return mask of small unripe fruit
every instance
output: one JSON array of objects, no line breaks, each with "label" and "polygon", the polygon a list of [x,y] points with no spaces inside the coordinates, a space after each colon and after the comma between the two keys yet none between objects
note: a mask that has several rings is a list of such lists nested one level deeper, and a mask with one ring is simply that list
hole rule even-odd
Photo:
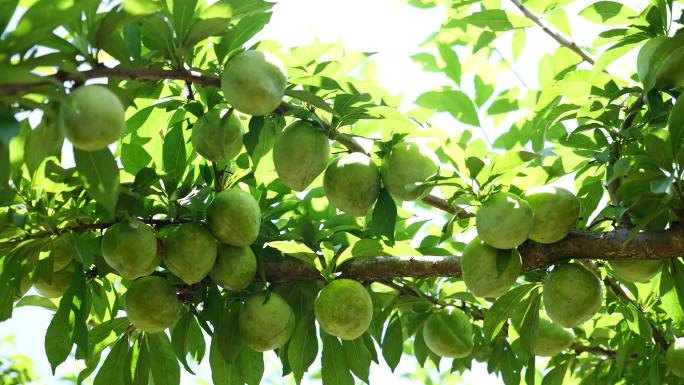
[{"label": "small unripe fruit", "polygon": [[367,155],[356,152],[334,160],[327,168],[324,175],[324,184],[325,195],[332,205],[345,212],[355,216],[366,216],[370,211],[378,196],[380,189],[380,174],[378,169]]},{"label": "small unripe fruit", "polygon": [[478,237],[490,246],[500,249],[511,249],[516,247],[523,243],[527,238],[534,224],[534,215],[532,210],[527,202],[516,195],[511,193],[500,192],[491,195],[478,211],[476,215],[476,225]]},{"label": "small unripe fruit", "polygon": [[240,291],[246,288],[253,280],[255,276],[257,268],[257,262],[255,256],[250,247],[237,247],[221,244],[218,249],[218,256],[214,265],[209,275],[214,282],[229,290],[236,291]]},{"label": "small unripe fruit", "polygon": [[567,328],[572,328],[592,318],[595,313],[600,309],[603,296],[603,289],[601,280],[592,272],[580,265],[572,263],[558,266],[547,276],[543,283],[543,300],[546,311],[549,317],[554,323]]},{"label": "small unripe fruit", "polygon": [[53,271],[57,271],[62,270],[68,266],[73,259],[73,255],[75,248],[73,241],[68,234],[65,234],[52,241],[51,249],[51,253],[53,260]]},{"label": "small unripe fruit", "polygon": [[327,135],[322,131],[313,127],[310,123],[303,121],[296,121],[284,129],[273,148],[273,162],[279,178],[284,185],[296,191],[302,191],[308,187],[325,169],[330,156],[330,149]]},{"label": "small unripe fruit", "polygon": [[276,109],[280,104],[284,95],[287,81],[285,68],[278,58],[271,53],[250,50],[241,53],[230,59],[226,65],[222,74],[221,85],[226,101],[238,111],[251,115],[267,115]]},{"label": "small unripe fruit", "polygon": [[559,241],[564,238],[575,226],[579,218],[580,210],[580,204],[578,199],[569,191],[562,188],[547,186],[542,186],[531,189],[527,192],[525,198],[534,214],[534,224],[528,236],[531,240],[541,243],[551,243]]},{"label": "small unripe fruit", "polygon": [[51,280],[47,281],[41,278],[37,274],[34,279],[34,286],[36,289],[42,296],[50,298],[57,298],[62,296],[70,286],[73,273],[72,268],[67,268],[59,271],[53,272]]},{"label": "small unripe fruit", "polygon": [[356,281],[348,279],[338,279],[331,282],[320,291],[314,305],[315,316],[321,328],[327,333],[345,340],[353,340],[363,335],[371,324],[373,313],[373,306],[371,297],[365,287]]},{"label": "small unripe fruit", "polygon": [[420,189],[408,190],[406,189],[419,183],[424,183],[428,178],[437,173],[438,168],[435,157],[430,149],[417,143],[411,142],[404,142],[396,145],[392,148],[388,155],[384,157],[380,169],[383,183],[388,192],[394,197],[401,200],[410,201],[419,199],[428,194],[430,191]]},{"label": "small unripe fruit", "polygon": [[424,342],[431,351],[441,357],[460,358],[468,356],[472,351],[474,347],[472,327],[469,317],[460,309],[452,309],[451,311],[441,310],[430,315],[425,322],[423,329],[423,334]]},{"label": "small unripe fruit", "polygon": [[268,294],[264,293],[256,294],[248,298],[239,313],[238,320],[238,327],[243,341],[251,348],[256,351],[260,352],[272,350],[279,348],[287,342],[293,333],[295,326],[295,318],[294,313],[289,305],[282,297],[272,292]]},{"label": "small unripe fruit", "polygon": [[[476,238],[466,246],[463,252],[461,260],[461,267],[462,277],[464,282],[468,288],[475,296],[489,298],[496,298],[507,292],[514,283],[521,272],[521,257],[517,250],[498,250],[482,242],[479,238]],[[507,262],[503,270],[500,274],[497,267],[499,258],[507,258]]]},{"label": "small unripe fruit", "polygon": [[102,256],[109,266],[124,278],[132,280],[152,273],[160,263],[160,258],[157,247],[157,240],[151,227],[136,219],[132,219],[117,223],[109,228],[105,233],[102,239],[101,246]]},{"label": "small unripe fruit", "polygon": [[570,331],[560,326],[554,324],[544,319],[539,319],[537,341],[535,346],[534,353],[539,356],[553,356],[570,347],[574,341],[574,334]]},{"label": "small unripe fruit", "polygon": [[89,85],[78,88],[71,93],[69,103],[61,106],[59,116],[59,125],[64,135],[76,148],[86,151],[94,151],[102,149],[119,139],[125,131],[125,110],[119,98],[106,87],[99,85]]},{"label": "small unripe fruit", "polygon": [[609,263],[616,275],[624,280],[634,282],[647,282],[661,271],[663,264],[662,260],[617,260],[609,262]]},{"label": "small unripe fruit", "polygon": [[194,284],[200,282],[209,272],[213,267],[217,257],[217,244],[215,239],[207,229],[195,223],[185,223],[174,228],[164,241],[164,252],[163,259],[168,270],[177,276],[187,284]]},{"label": "small unripe fruit", "polygon": [[226,162],[232,159],[239,154],[243,144],[242,138],[243,132],[242,123],[235,113],[226,113],[222,118],[219,110],[210,110],[201,117],[195,124],[192,129],[191,141],[195,151],[203,157],[213,162]]},{"label": "small unripe fruit", "polygon": [[145,332],[154,333],[160,332],[173,325],[177,318],[180,308],[180,304],[174,287],[166,282],[163,278],[155,276],[149,276],[135,280],[129,287],[126,293],[124,303],[124,308],[131,323],[138,329]]},{"label": "small unripe fruit", "polygon": [[677,338],[674,343],[670,345],[666,353],[666,361],[668,370],[678,377],[684,377],[684,338]]},{"label": "small unripe fruit", "polygon": [[209,229],[216,238],[223,243],[233,246],[240,247],[249,246],[257,239],[259,232],[261,220],[261,213],[258,202],[248,193],[235,188],[218,193],[215,197],[214,201],[209,206],[207,212],[207,220]]}]

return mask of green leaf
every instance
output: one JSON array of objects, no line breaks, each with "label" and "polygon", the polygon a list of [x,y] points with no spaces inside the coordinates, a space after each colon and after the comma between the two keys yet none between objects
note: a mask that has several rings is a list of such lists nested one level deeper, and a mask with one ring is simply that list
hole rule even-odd
[{"label": "green leaf", "polygon": [[663,308],[676,327],[684,327],[684,265],[677,260],[667,261],[661,274],[659,290]]},{"label": "green leaf", "polygon": [[[173,0],[173,5],[171,15],[174,29],[178,42],[181,42],[185,40],[187,35],[191,34],[194,26],[193,21],[195,17],[195,9],[197,6],[198,0]],[[188,46],[193,47],[194,43]]]},{"label": "green leaf", "polygon": [[323,343],[321,363],[321,376],[323,385],[354,385],[354,380],[347,364],[342,346],[337,338],[327,334],[323,334],[322,339]]},{"label": "green leaf", "polygon": [[499,332],[508,318],[512,315],[514,310],[518,307],[520,303],[537,285],[535,284],[524,284],[513,289],[498,298],[492,307],[486,311],[483,326],[484,337],[486,341],[492,341]]},{"label": "green leaf", "polygon": [[213,385],[243,385],[243,381],[240,375],[237,365],[226,362],[218,346],[218,338],[212,338],[210,348],[209,360],[212,376]]},{"label": "green leaf", "polygon": [[85,185],[86,190],[88,194],[104,207],[110,214],[114,214],[114,210],[117,202],[120,188],[119,175],[119,170],[116,161],[108,148],[93,152],[84,151],[74,148],[74,157],[77,169]]},{"label": "green leaf", "polygon": [[64,137],[58,128],[56,124],[42,123],[30,132],[25,143],[24,160],[31,176],[36,171],[44,159],[51,155],[60,156]]},{"label": "green leaf", "polygon": [[242,380],[248,385],[259,385],[263,376],[264,370],[263,352],[257,352],[249,348],[245,348],[240,353],[236,361]]},{"label": "green leaf", "polygon": [[542,383],[542,385],[562,385],[568,365],[567,362],[555,367],[544,376]]},{"label": "green leaf", "polygon": [[135,15],[148,15],[161,10],[162,6],[161,2],[158,0],[125,0],[123,3],[124,10],[129,13]]},{"label": "green leaf", "polygon": [[384,237],[388,240],[390,244],[393,244],[395,239],[395,229],[397,218],[397,210],[396,203],[386,189],[383,188],[380,192],[376,203],[373,209],[371,222],[373,230],[378,237]]},{"label": "green leaf", "polygon": [[430,91],[419,96],[416,101],[419,106],[435,110],[441,112],[449,112],[455,118],[461,122],[475,126],[480,126],[478,115],[474,105],[470,98],[464,92],[453,90],[448,91]]},{"label": "green leaf", "polygon": [[457,84],[460,84],[461,76],[461,66],[460,61],[457,55],[453,49],[449,45],[442,43],[440,43],[437,45],[439,53],[445,63],[444,73]]},{"label": "green leaf", "polygon": [[324,99],[313,93],[308,91],[291,89],[286,91],[286,95],[287,95],[304,102],[312,105],[332,114],[336,114],[333,109]]},{"label": "green leaf", "polygon": [[680,150],[682,147],[682,143],[684,140],[684,98],[679,97],[676,101],[672,109],[669,119],[668,125],[670,134],[668,140],[670,143],[674,159],[678,159]]},{"label": "green leaf", "polygon": [[129,346],[127,337],[124,334],[113,347],[98,372],[94,380],[93,385],[125,385],[131,381],[130,372],[126,370],[127,362],[127,357],[129,350]]},{"label": "green leaf", "polygon": [[182,124],[179,123],[174,125],[165,135],[163,145],[163,170],[168,174],[165,178],[165,186],[167,193],[173,192],[177,186],[185,170],[187,163],[185,143],[183,132]]},{"label": "green leaf", "polygon": [[153,358],[150,363],[150,368],[155,385],[180,385],[180,366],[174,352],[170,340],[164,331],[159,333],[149,333],[145,335],[147,341],[149,352]]},{"label": "green leaf", "polygon": [[525,18],[501,9],[491,9],[473,13],[461,19],[464,22],[475,26],[493,31],[504,31],[531,26],[532,22]]},{"label": "green leaf", "polygon": [[217,342],[217,346],[222,355],[224,360],[228,363],[233,363],[240,353],[240,351],[242,344],[238,329],[238,316],[240,308],[240,302],[230,302],[221,315],[220,322],[216,331],[214,338]]},{"label": "green leaf", "polygon": [[541,291],[536,290],[529,296],[527,309],[522,321],[519,332],[520,336],[520,342],[523,349],[527,354],[529,358],[534,359],[534,351],[537,341],[539,318],[539,312],[541,300]]},{"label": "green leaf", "polygon": [[0,5],[0,36],[2,35],[14,13],[14,12],[19,1],[17,0],[4,0]]},{"label": "green leaf", "polygon": [[318,352],[318,340],[316,334],[315,320],[312,314],[305,314],[299,320],[296,326],[293,334],[289,341],[287,350],[288,360],[296,383],[300,384],[304,374],[308,369],[310,365],[314,362]]},{"label": "green leaf", "polygon": [[404,341],[402,325],[399,316],[395,316],[390,322],[382,340],[382,352],[385,360],[392,371],[394,371],[399,363],[403,350],[403,341]]},{"label": "green leaf", "polygon": [[138,341],[139,350],[138,348],[138,354],[135,360],[135,369],[133,373],[132,385],[147,385],[149,382],[151,367],[151,359],[149,351],[146,340],[144,338],[140,338]]},{"label": "green leaf", "polygon": [[249,130],[243,137],[244,146],[252,160],[254,169],[256,168],[261,158],[268,153],[272,149],[279,134],[282,128],[277,125],[273,119],[262,117],[264,116],[255,116],[250,119],[249,126]]},{"label": "green leaf", "polygon": [[313,264],[317,257],[316,253],[307,246],[301,243],[293,241],[272,241],[264,245],[275,249],[287,255],[295,258],[307,263]]},{"label": "green leaf", "polygon": [[[49,325],[45,335],[45,351],[53,373],[54,374],[57,367],[67,359],[73,345],[70,333],[69,320],[70,309],[66,306],[60,306],[60,309],[54,315]],[[69,297],[63,297],[64,302],[68,301]]]},{"label": "green leaf", "polygon": [[[191,330],[192,321],[194,321],[194,316],[192,312],[186,311],[177,321],[171,333],[171,343],[175,353],[180,362],[189,373],[194,374],[187,362],[187,356],[190,344],[189,340],[192,339],[197,338],[197,334],[191,335]],[[204,338],[200,331],[200,335],[202,339]]]},{"label": "green leaf", "polygon": [[372,359],[371,354],[365,344],[363,335],[359,338],[352,340],[346,340],[341,343],[345,354],[345,358],[348,365],[352,372],[356,377],[369,384],[369,377],[370,367]]},{"label": "green leaf", "polygon": [[223,63],[225,58],[231,55],[234,51],[238,50],[261,30],[270,21],[271,13],[257,13],[243,18],[225,34],[221,42],[215,45],[214,47],[216,55],[220,62]]},{"label": "green leaf", "polygon": [[194,22],[183,42],[183,46],[188,49],[190,49],[203,40],[213,36],[219,36],[227,30],[229,23],[228,19],[218,18],[212,18],[210,19],[200,19]]},{"label": "green leaf", "polygon": [[44,308],[51,311],[58,311],[58,306],[50,299],[42,296],[36,295],[26,295],[28,296],[23,296],[20,300],[15,303],[15,308],[25,306],[35,306]]},{"label": "green leaf", "polygon": [[621,3],[610,1],[599,1],[592,4],[580,11],[579,15],[592,22],[602,25],[629,25],[637,15],[637,13],[625,5]]}]

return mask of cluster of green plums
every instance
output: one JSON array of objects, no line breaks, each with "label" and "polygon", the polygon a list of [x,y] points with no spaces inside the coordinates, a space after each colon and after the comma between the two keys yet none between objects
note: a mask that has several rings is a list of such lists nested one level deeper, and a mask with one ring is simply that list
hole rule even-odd
[{"label": "cluster of green plums", "polygon": [[[160,332],[174,324],[181,306],[175,288],[163,278],[152,275],[162,261],[168,270],[187,284],[199,283],[208,275],[214,282],[231,291],[243,291],[254,279],[258,262],[249,246],[257,239],[260,223],[259,205],[250,194],[238,189],[232,189],[217,194],[207,213],[206,224],[188,223],[177,225],[160,244],[153,229],[137,219],[125,220],[109,228],[102,239],[102,256],[117,274],[132,281],[126,294],[125,309],[132,324],[145,332]],[[434,153],[417,142],[403,142],[394,146],[377,167],[367,154],[355,153],[331,159],[328,132],[306,120],[297,120],[284,129],[273,148],[273,162],[280,181],[294,191],[303,191],[322,173],[324,193],[331,204],[342,211],[355,216],[366,216],[375,204],[382,185],[396,200],[419,200],[427,191],[415,187],[436,173],[438,168]],[[524,199],[512,193],[502,192],[491,195],[476,214],[477,237],[464,249],[461,265],[463,281],[475,296],[496,298],[508,291],[521,273],[522,261],[516,248],[528,239],[542,244],[561,241],[575,226],[579,216],[579,201],[570,191],[554,187],[539,187],[526,192]],[[556,267],[543,282],[543,302],[551,322],[540,319],[535,354],[550,357],[573,345],[574,335],[568,329],[589,320],[601,306],[603,288],[600,280],[593,272],[578,264],[564,264]],[[220,83],[227,103],[239,112],[257,116],[270,114],[281,104],[287,82],[285,67],[274,55],[256,51],[245,51],[230,59],[224,69]],[[75,89],[60,111],[59,125],[66,138],[79,150],[97,151],[118,140],[125,131],[124,107],[116,95],[103,85],[89,85]],[[315,303],[315,315],[320,327],[327,333],[348,340],[356,339],[368,330],[373,314],[372,300],[365,287],[354,280],[338,279],[331,282],[320,291]],[[288,303],[275,292],[262,293],[248,297],[239,315],[239,329],[246,344],[259,352],[281,347],[293,333],[296,318]],[[192,144],[197,153],[212,162],[228,162],[242,151],[243,126],[237,115],[231,111],[210,110],[198,119],[192,130]],[[446,357],[464,357],[471,353],[474,347],[471,321],[461,309],[437,310],[428,317],[423,327],[424,343],[436,354]],[[60,297],[68,287],[71,276],[70,238],[62,236],[52,243],[54,273],[50,282],[35,277],[33,284],[46,297]],[[646,282],[660,271],[661,261],[611,261],[612,270],[623,280]],[[678,55],[678,42],[662,39],[646,45],[641,53],[662,57],[651,69],[642,69],[643,76],[656,76],[653,68],[667,68],[671,51]],[[670,366],[684,361],[684,342],[678,341],[668,349],[667,360]],[[31,279],[21,281],[22,294],[31,286]],[[506,257],[503,270],[498,259]],[[654,77],[653,82],[660,84],[665,80]]]}]

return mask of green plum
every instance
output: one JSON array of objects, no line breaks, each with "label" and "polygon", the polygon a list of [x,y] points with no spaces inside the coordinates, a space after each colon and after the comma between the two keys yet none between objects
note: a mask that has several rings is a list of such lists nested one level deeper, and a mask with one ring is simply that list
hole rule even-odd
[{"label": "green plum", "polygon": [[[462,278],[467,287],[475,296],[489,298],[495,298],[500,296],[509,290],[521,273],[521,269],[522,263],[520,254],[515,249],[505,250],[500,250],[492,247],[486,244],[476,237],[467,245],[462,254],[461,263]],[[499,257],[505,259],[506,263],[500,274],[497,266]]]},{"label": "green plum", "polygon": [[237,188],[219,192],[208,208],[207,213],[207,220],[208,226],[213,235],[221,242],[232,246],[241,247],[248,246],[255,242],[258,236],[261,222],[261,213],[258,202],[248,193]]},{"label": "green plum", "polygon": [[345,212],[355,216],[366,216],[372,208],[379,194],[381,181],[379,170],[367,155],[356,152],[336,159],[326,168],[324,176],[324,190],[327,198],[333,206]]},{"label": "green plum", "polygon": [[327,333],[341,338],[345,340],[353,340],[364,334],[370,325],[373,314],[373,306],[371,297],[365,287],[356,281],[348,279],[336,279],[325,286],[319,293],[314,305],[315,316],[321,328]]},{"label": "green plum", "polygon": [[500,192],[492,195],[487,199],[477,212],[476,217],[476,227],[479,238],[490,246],[500,249],[511,249],[516,247],[523,243],[527,238],[534,225],[534,213],[527,202],[514,194],[505,192]]},{"label": "green plum", "polygon": [[217,257],[217,244],[216,240],[207,229],[200,225],[195,223],[185,223],[174,228],[164,241],[164,250],[163,259],[167,269],[187,284],[194,284],[199,282],[206,277],[213,267]]},{"label": "green plum", "polygon": [[284,185],[296,191],[302,191],[308,187],[325,169],[330,156],[330,150],[329,141],[326,133],[305,121],[296,121],[285,128],[275,143],[273,150],[273,162],[279,178]]}]

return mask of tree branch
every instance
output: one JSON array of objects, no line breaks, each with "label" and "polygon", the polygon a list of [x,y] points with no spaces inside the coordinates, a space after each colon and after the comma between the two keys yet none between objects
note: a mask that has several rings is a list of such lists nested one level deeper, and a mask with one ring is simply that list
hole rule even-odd
[{"label": "tree branch", "polygon": [[595,64],[595,60],[574,42],[569,38],[564,36],[560,33],[552,29],[548,26],[535,14],[518,0],[510,0],[523,14],[526,17],[538,26],[548,35],[560,44],[576,53],[585,61],[591,64]]}]

